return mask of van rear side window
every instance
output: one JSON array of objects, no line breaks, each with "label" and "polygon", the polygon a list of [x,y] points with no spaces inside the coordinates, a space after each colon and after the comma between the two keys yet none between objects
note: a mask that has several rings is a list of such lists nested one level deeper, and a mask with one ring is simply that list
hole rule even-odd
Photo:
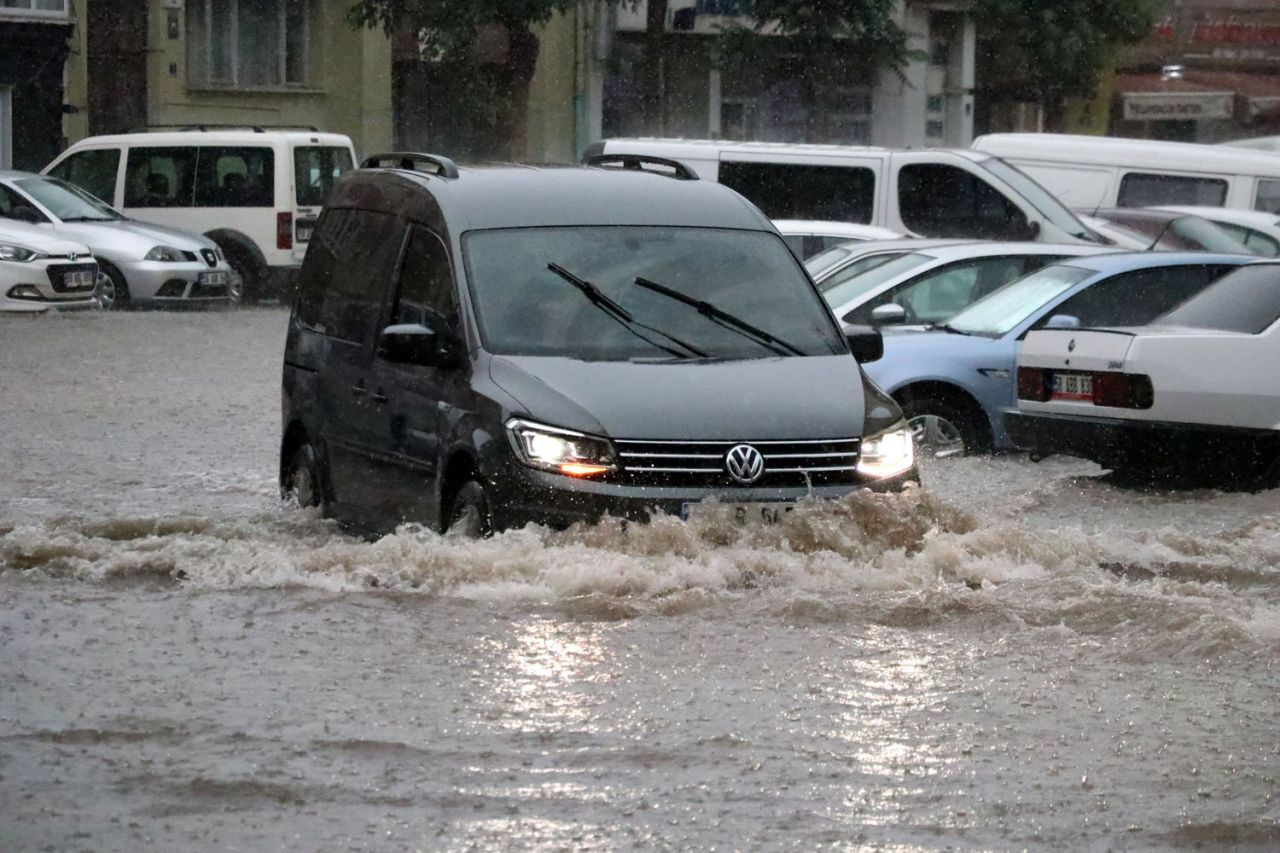
[{"label": "van rear side window", "polygon": [[771,219],[802,219],[840,221],[865,224],[872,222],[876,175],[870,168],[722,161],[719,168],[719,182],[737,191],[755,204]]},{"label": "van rear side window", "polygon": [[199,149],[196,186],[195,207],[274,207],[274,151],[268,147],[218,147],[204,146]]},{"label": "van rear side window", "polygon": [[351,154],[346,148],[330,146],[301,146],[294,149],[296,200],[297,206],[321,206],[339,177],[353,168]]},{"label": "van rear side window", "polygon": [[1257,210],[1280,214],[1280,180],[1258,179],[1254,208]]},{"label": "van rear side window", "polygon": [[1166,205],[1220,206],[1224,204],[1228,187],[1227,181],[1220,179],[1156,174],[1128,173],[1122,178],[1117,202],[1120,207],[1142,207]]}]

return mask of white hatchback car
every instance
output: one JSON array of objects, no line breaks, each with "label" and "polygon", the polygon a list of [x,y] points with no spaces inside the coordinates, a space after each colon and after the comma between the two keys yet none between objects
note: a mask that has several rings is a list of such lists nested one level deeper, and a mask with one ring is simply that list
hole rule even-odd
[{"label": "white hatchback car", "polygon": [[1069,315],[1049,319],[1049,329],[1029,333],[1018,356],[1017,411],[1006,413],[1005,424],[1014,442],[1038,456],[1060,453],[1086,458],[1112,469],[1148,476],[1193,473],[1280,486],[1280,374],[1274,366],[1280,362],[1280,262],[1252,262],[1230,273],[1147,327],[1116,329],[1081,329]]},{"label": "white hatchback car", "polygon": [[0,312],[42,313],[52,309],[92,309],[98,307],[95,292],[98,275],[98,265],[87,247],[34,226],[0,220]]},{"label": "white hatchback car", "polygon": [[877,226],[836,221],[814,220],[780,220],[772,221],[787,244],[800,259],[807,260],[838,245],[849,242],[902,239],[907,235]]}]

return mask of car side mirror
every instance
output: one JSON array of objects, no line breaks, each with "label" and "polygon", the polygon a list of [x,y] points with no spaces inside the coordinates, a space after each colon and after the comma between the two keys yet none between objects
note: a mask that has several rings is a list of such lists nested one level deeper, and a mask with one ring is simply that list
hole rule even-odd
[{"label": "car side mirror", "polygon": [[1058,314],[1050,317],[1045,326],[1046,329],[1078,329],[1082,326],[1079,318],[1072,315]]},{"label": "car side mirror", "polygon": [[884,349],[883,338],[879,330],[871,326],[857,325],[846,325],[843,330],[851,352],[856,361],[861,364],[877,361],[883,356]]},{"label": "car side mirror", "polygon": [[15,205],[10,210],[9,217],[16,220],[33,224],[39,224],[45,220],[36,209],[28,205]]},{"label": "car side mirror", "polygon": [[453,362],[455,352],[452,338],[424,325],[410,323],[392,325],[385,328],[378,341],[378,356],[387,361],[404,364],[443,367]]},{"label": "car side mirror", "polygon": [[1033,242],[1038,240],[1042,232],[1040,221],[1030,220],[1022,224],[1017,230],[1016,239],[1026,242]]},{"label": "car side mirror", "polygon": [[870,322],[873,327],[877,327],[889,325],[899,325],[905,323],[907,318],[906,308],[895,303],[890,303],[878,306],[871,311]]}]

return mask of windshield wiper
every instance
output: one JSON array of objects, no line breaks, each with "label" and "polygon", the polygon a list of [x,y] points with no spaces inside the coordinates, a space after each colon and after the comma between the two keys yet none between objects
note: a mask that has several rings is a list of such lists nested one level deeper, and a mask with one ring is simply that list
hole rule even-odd
[{"label": "windshield wiper", "polygon": [[692,307],[713,322],[752,340],[778,354],[805,355],[800,349],[745,321],[709,303],[684,294],[638,275],[634,280],[635,284]]},{"label": "windshield wiper", "polygon": [[99,216],[81,216],[77,217],[60,217],[61,221],[66,222],[96,222],[117,221],[115,217]]},{"label": "windshield wiper", "polygon": [[[707,353],[692,345],[660,330],[635,320],[631,313],[589,281],[583,279],[556,263],[548,263],[547,268],[580,290],[590,302],[645,342],[678,358],[685,358],[691,354],[699,358],[707,358]],[[682,352],[660,343],[637,330],[642,329],[661,336],[686,351]]]}]

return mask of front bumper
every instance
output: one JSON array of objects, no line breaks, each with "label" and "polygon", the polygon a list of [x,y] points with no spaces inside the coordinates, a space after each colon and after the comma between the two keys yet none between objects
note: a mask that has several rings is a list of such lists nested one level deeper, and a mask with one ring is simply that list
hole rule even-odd
[{"label": "front bumper", "polygon": [[817,486],[810,488],[729,488],[669,487],[621,485],[603,480],[572,477],[534,469],[513,461],[490,481],[495,526],[499,529],[517,527],[532,523],[561,527],[577,522],[595,523],[606,515],[645,522],[656,515],[679,515],[685,505],[714,498],[725,504],[793,502],[806,498],[837,499],[864,488],[879,491],[899,491],[908,483],[919,483],[918,470],[914,467],[893,477],[836,485]]},{"label": "front bumper", "polygon": [[1111,468],[1136,466],[1149,470],[1167,468],[1213,472],[1252,470],[1269,463],[1280,450],[1280,431],[1192,424],[1008,411],[1005,415],[1005,425],[1015,445],[1038,455],[1063,454],[1085,458]]},{"label": "front bumper", "polygon": [[[41,313],[51,310],[90,310],[98,307],[95,295],[97,263],[69,263],[60,259],[49,259],[28,263],[0,262],[0,311],[15,313]],[[87,288],[71,288],[63,274],[69,271],[80,273],[88,272],[93,283]]]},{"label": "front bumper", "polygon": [[[208,304],[227,303],[230,298],[230,267],[224,262],[213,268],[202,262],[169,263],[154,261],[132,261],[116,264],[126,281],[130,297],[135,303],[172,304]],[[223,272],[227,274],[228,284],[221,286],[209,286],[200,284],[201,273]]]}]

